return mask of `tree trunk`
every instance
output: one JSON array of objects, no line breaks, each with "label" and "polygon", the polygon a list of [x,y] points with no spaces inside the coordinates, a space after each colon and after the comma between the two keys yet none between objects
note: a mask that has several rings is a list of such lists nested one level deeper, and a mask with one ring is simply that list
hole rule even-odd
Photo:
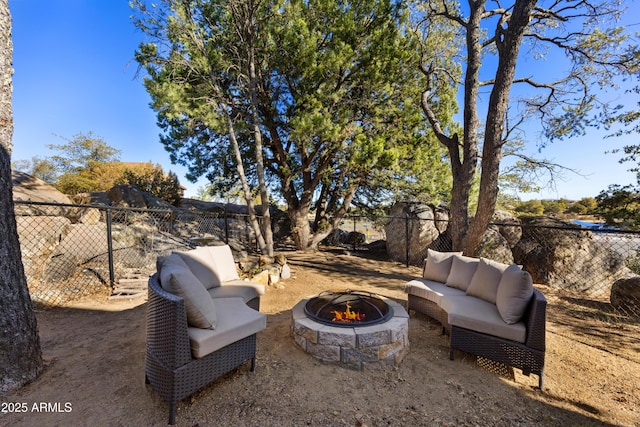
[{"label": "tree trunk", "polygon": [[35,379],[43,369],[43,363],[36,319],[34,314],[21,259],[21,254],[14,211],[10,159],[12,144],[13,123],[11,99],[12,95],[12,58],[11,17],[7,0],[0,0],[0,187],[0,228],[3,232],[3,237],[0,241],[0,305],[0,395],[8,393]]},{"label": "tree trunk", "polygon": [[257,239],[259,248],[264,254],[268,254],[268,250],[262,232],[255,210],[250,189],[246,177],[243,166],[242,157],[237,140],[233,123],[231,118],[228,113],[227,106],[223,106],[227,120],[228,131],[236,159],[237,166],[236,167],[242,188],[244,197],[247,204],[247,208],[249,216],[249,220]]},{"label": "tree trunk", "polygon": [[464,252],[472,255],[477,249],[489,224],[494,213],[499,189],[498,185],[500,161],[502,157],[503,135],[510,91],[515,74],[515,69],[523,35],[528,25],[532,10],[536,4],[536,0],[518,0],[510,17],[508,24],[504,23],[505,30],[498,29],[496,36],[499,59],[494,85],[490,97],[485,130],[482,163],[482,171],[477,211],[468,232],[465,236],[463,242]]},{"label": "tree trunk", "polygon": [[[254,25],[250,22],[249,29],[250,33],[249,54],[249,88],[251,104],[251,113],[255,147],[256,167],[256,171],[261,198],[263,221],[262,228],[265,241],[265,254],[272,257],[274,253],[273,242],[273,237],[269,206],[269,198],[265,178],[263,152],[262,134],[260,128],[260,122],[258,113],[257,90],[257,80],[255,62],[255,52],[254,39],[255,35],[253,31]],[[252,6],[251,11],[255,10]]]}]

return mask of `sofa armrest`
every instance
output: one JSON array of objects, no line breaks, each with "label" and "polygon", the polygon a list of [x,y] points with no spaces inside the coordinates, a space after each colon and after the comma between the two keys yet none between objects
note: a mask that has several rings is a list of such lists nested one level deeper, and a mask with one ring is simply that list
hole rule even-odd
[{"label": "sofa armrest", "polygon": [[545,297],[541,292],[534,288],[533,295],[524,315],[523,320],[526,326],[527,332],[527,337],[525,343],[528,347],[542,351],[545,351],[546,327],[546,308],[547,302]]},{"label": "sofa armrest", "polygon": [[147,317],[147,338],[146,342],[147,352],[152,354],[169,369],[174,369],[190,362],[192,358],[187,328],[187,320],[184,299],[168,292],[161,288],[159,281],[159,275],[156,273],[149,278]]}]

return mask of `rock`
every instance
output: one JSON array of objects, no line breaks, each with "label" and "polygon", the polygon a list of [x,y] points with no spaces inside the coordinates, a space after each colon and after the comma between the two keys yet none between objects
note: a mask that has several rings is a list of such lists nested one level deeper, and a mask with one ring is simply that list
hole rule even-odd
[{"label": "rock", "polygon": [[490,226],[485,233],[479,247],[476,251],[475,257],[482,257],[506,264],[513,264],[514,260],[512,252],[508,242],[498,230],[498,226]]},{"label": "rock", "polygon": [[256,283],[261,284],[265,286],[269,286],[269,272],[266,270],[264,270],[259,273],[253,276],[250,281]]},{"label": "rock", "polygon": [[287,261],[286,256],[285,256],[282,254],[276,254],[274,259],[275,263],[281,266],[285,265]]},{"label": "rock", "polygon": [[262,267],[272,264],[275,262],[274,258],[266,255],[261,255],[259,258],[259,265]]},{"label": "rock", "polygon": [[[51,203],[62,204],[71,204],[72,202],[68,197],[50,185],[40,179],[19,171],[12,171],[13,197],[13,201],[27,201]],[[59,216],[66,216],[70,208],[62,206],[53,206],[31,205],[15,204],[15,210],[16,216],[29,216],[36,215]]]},{"label": "rock", "polygon": [[511,213],[503,211],[496,211],[492,217],[492,221],[496,226],[501,236],[505,238],[510,248],[513,248],[520,240],[522,233],[521,220]]},{"label": "rock", "polygon": [[349,245],[354,245],[356,246],[365,244],[366,240],[366,236],[362,233],[353,231],[348,233],[346,239],[344,243],[348,244]]},{"label": "rock", "polygon": [[436,227],[434,219],[436,218],[434,211],[431,207],[424,204],[403,202],[394,204],[390,210],[388,222],[385,227],[385,231],[387,238],[387,250],[389,257],[392,261],[407,262],[407,233],[409,237],[409,264],[416,265],[421,265],[426,255],[426,250],[440,237],[443,232]]},{"label": "rock", "polygon": [[523,218],[522,237],[513,250],[515,262],[522,265],[532,276],[534,283],[546,284],[554,288],[582,292],[594,296],[609,295],[610,288],[616,280],[630,276],[631,272],[625,265],[623,256],[607,248],[599,241],[594,240],[592,232],[570,222],[547,217]]},{"label": "rock", "polygon": [[117,206],[137,208],[146,208],[147,204],[143,192],[133,185],[117,185],[110,189],[108,193],[109,200],[111,201],[112,205]]},{"label": "rock", "polygon": [[79,211],[78,216],[78,222],[83,224],[92,225],[98,224],[101,220],[101,211],[96,208],[86,208]]},{"label": "rock", "polygon": [[618,310],[623,313],[640,316],[640,275],[632,277],[618,280],[612,285],[610,299],[611,304]]},{"label": "rock", "polygon": [[323,241],[324,244],[331,246],[336,246],[341,244],[345,242],[347,238],[347,232],[339,228],[335,228]]},{"label": "rock", "polygon": [[274,265],[270,267],[269,267],[267,271],[269,272],[269,282],[272,286],[276,284],[280,281],[280,277],[281,269],[278,265]]},{"label": "rock", "polygon": [[286,262],[282,267],[281,271],[280,276],[283,280],[286,280],[290,278],[291,276],[291,271],[289,266]]}]

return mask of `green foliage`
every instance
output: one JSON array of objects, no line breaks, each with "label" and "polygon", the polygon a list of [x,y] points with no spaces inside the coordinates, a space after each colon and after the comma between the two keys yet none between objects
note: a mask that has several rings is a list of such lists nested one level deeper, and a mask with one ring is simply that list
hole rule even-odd
[{"label": "green foliage", "polygon": [[[258,100],[257,112],[265,148],[262,154],[271,186],[292,209],[309,209],[311,205],[329,217],[336,214],[355,189],[358,203],[373,204],[424,193],[425,189],[443,200],[451,183],[444,152],[424,123],[419,103],[423,81],[417,67],[417,42],[405,27],[407,10],[398,2],[369,0],[355,2],[330,0],[283,1],[263,2],[254,14]],[[248,36],[237,29],[244,27],[230,7],[243,7],[243,1],[224,1],[160,2],[153,8],[146,7],[142,1],[135,2],[135,22],[150,38],[150,42],[139,47],[135,58],[147,72],[144,83],[163,131],[161,140],[174,162],[188,166],[190,181],[204,175],[216,186],[212,193],[226,193],[237,181],[227,120],[232,120],[249,182],[256,182],[254,142],[250,124],[252,120],[248,82],[248,58],[242,54]],[[455,112],[455,96],[443,96],[442,111]]]},{"label": "green foliage", "polygon": [[183,195],[183,190],[175,173],[171,171],[165,173],[160,165],[156,165],[150,169],[148,168],[126,168],[118,183],[135,185],[141,190],[177,206],[180,202]]},{"label": "green foliage", "polygon": [[544,214],[544,206],[540,200],[530,200],[522,202],[515,207],[515,212],[521,215],[531,215],[536,216]]},{"label": "green foliage", "polygon": [[630,185],[623,186],[617,185],[610,185],[607,190],[602,191],[595,199],[597,202],[596,212],[605,219],[608,224],[634,229],[640,229],[640,188],[636,186]]},{"label": "green foliage", "polygon": [[567,208],[567,212],[571,213],[575,213],[583,215],[596,213],[597,203],[596,199],[591,197],[587,197],[580,200],[574,203]]},{"label": "green foliage", "polygon": [[74,135],[72,139],[64,138],[67,142],[66,144],[49,144],[47,147],[57,153],[47,159],[55,166],[58,172],[62,174],[72,172],[76,170],[89,168],[92,163],[102,163],[119,161],[120,150],[115,149],[106,143],[102,137],[95,135],[91,132],[87,134],[81,133]]},{"label": "green foliage", "polygon": [[13,169],[21,171],[38,178],[49,184],[53,184],[58,176],[58,172],[52,162],[46,158],[42,158],[38,156],[34,156],[29,160],[17,160],[12,166]]}]

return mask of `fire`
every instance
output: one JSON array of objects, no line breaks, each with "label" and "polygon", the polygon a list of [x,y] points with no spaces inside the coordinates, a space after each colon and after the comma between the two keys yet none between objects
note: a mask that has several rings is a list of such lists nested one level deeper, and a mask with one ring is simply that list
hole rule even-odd
[{"label": "fire", "polygon": [[350,322],[363,321],[366,315],[357,311],[355,312],[351,310],[351,306],[347,301],[346,306],[346,310],[342,312],[334,310],[332,312],[334,315],[333,322]]}]

